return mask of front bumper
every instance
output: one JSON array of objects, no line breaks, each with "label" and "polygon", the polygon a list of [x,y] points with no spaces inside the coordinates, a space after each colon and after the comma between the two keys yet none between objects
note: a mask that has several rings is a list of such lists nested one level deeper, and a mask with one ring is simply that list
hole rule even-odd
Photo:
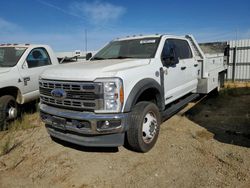
[{"label": "front bumper", "polygon": [[41,118],[45,124],[48,132],[51,136],[73,143],[85,146],[110,147],[116,146],[120,146],[124,144],[124,138],[125,132],[128,127],[128,119],[129,113],[109,114],[97,114],[89,112],[81,112],[68,110],[57,108],[44,104],[40,104],[40,114]]}]

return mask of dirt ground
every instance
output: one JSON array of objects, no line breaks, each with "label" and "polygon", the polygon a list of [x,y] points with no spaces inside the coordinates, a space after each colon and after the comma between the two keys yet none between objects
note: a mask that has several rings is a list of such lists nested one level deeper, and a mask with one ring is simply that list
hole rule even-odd
[{"label": "dirt ground", "polygon": [[[87,148],[69,144],[62,142],[55,142],[50,139],[43,124],[30,129],[20,130],[15,132],[13,138],[16,144],[8,154],[0,156],[0,188],[21,187],[75,187],[79,188],[88,187],[204,187],[239,187],[246,188],[250,187],[250,92],[245,93],[241,92],[239,87],[238,91],[232,93],[228,92],[216,97],[212,96],[206,97],[195,105],[194,103],[190,104],[184,109],[162,124],[158,141],[155,146],[150,152],[143,154],[130,151],[123,147],[115,148]],[[9,132],[0,133],[0,142],[4,141],[10,133]]]}]

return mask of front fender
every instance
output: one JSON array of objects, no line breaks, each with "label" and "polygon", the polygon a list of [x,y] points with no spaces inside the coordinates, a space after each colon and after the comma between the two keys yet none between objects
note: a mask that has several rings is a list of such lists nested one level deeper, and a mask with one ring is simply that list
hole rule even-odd
[{"label": "front fender", "polygon": [[157,91],[159,95],[159,100],[157,105],[160,107],[160,111],[164,109],[164,88],[157,82],[153,79],[149,78],[147,78],[140,81],[134,86],[129,95],[125,104],[124,111],[125,112],[129,112],[136,103],[142,93],[148,89],[153,89]]}]

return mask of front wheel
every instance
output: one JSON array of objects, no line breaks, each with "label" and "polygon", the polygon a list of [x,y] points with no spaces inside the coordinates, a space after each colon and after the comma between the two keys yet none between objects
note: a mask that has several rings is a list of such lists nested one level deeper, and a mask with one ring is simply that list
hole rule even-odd
[{"label": "front wheel", "polygon": [[18,112],[18,107],[16,101],[14,97],[9,95],[5,95],[5,96],[0,97],[0,131],[3,131],[8,129],[8,125],[10,121],[16,118],[17,118]]},{"label": "front wheel", "polygon": [[150,150],[155,144],[157,140],[159,134],[160,126],[161,121],[160,114],[158,107],[153,103],[147,102],[138,102],[140,103],[136,104],[131,113],[130,122],[129,128],[127,132],[127,140],[129,145],[132,150],[140,152],[146,152]]}]

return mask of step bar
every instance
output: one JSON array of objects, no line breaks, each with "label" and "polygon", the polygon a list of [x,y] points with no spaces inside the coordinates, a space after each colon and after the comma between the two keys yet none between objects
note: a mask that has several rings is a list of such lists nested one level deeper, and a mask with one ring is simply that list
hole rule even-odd
[{"label": "step bar", "polygon": [[178,103],[174,104],[170,107],[166,109],[162,112],[162,122],[168,119],[180,110],[187,104],[200,96],[199,94],[192,94],[180,100]]}]

